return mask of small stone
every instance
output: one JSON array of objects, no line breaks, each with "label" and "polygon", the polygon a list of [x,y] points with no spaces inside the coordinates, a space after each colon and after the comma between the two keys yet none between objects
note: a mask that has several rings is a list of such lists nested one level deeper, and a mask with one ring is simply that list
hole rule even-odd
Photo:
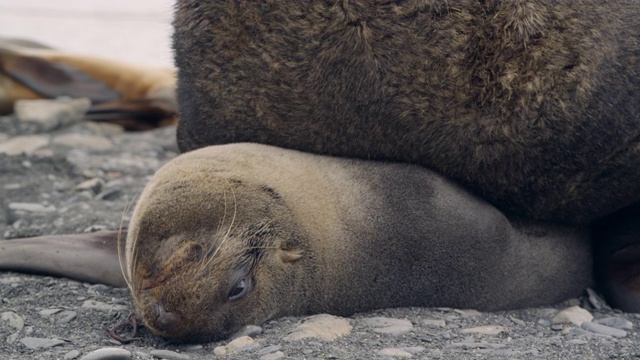
[{"label": "small stone", "polygon": [[633,328],[633,323],[630,321],[624,318],[620,317],[607,317],[609,318],[604,318],[596,320],[593,322],[600,324],[623,330],[632,330]]},{"label": "small stone", "polygon": [[411,353],[401,349],[397,348],[385,348],[378,351],[378,355],[382,356],[399,357],[406,358],[410,358],[414,356]]},{"label": "small stone", "polygon": [[56,208],[53,206],[46,206],[42,204],[38,203],[10,203],[8,206],[9,210],[13,212],[41,213],[51,213],[56,211]]},{"label": "small stone", "polygon": [[61,345],[65,343],[65,341],[57,339],[36,338],[30,337],[26,337],[19,340],[25,346],[30,349],[34,349],[49,348]]},{"label": "small stone", "polygon": [[91,352],[81,358],[80,360],[127,360],[131,359],[132,355],[129,351],[124,349],[112,347],[102,348]]},{"label": "small stone", "polygon": [[446,324],[445,320],[439,319],[424,319],[420,322],[422,322],[422,324],[430,327],[444,327],[447,325]]},{"label": "small stone", "polygon": [[591,322],[585,322],[581,324],[581,328],[588,331],[599,334],[607,335],[615,337],[627,337],[627,332],[623,330],[600,324]]},{"label": "small stone", "polygon": [[26,100],[16,100],[14,107],[15,116],[19,121],[37,124],[40,131],[49,131],[78,122],[82,119],[91,105],[91,101],[86,98],[79,98],[73,99],[65,98],[52,100],[48,99]]},{"label": "small stone", "polygon": [[550,321],[546,319],[539,319],[537,322],[538,324],[543,326],[546,327],[550,326],[551,325],[551,321]]},{"label": "small stone", "polygon": [[181,354],[173,351],[167,350],[152,350],[151,352],[150,350],[150,355],[156,358],[172,360],[189,360],[190,358],[189,356],[185,354]]},{"label": "small stone", "polygon": [[112,305],[97,301],[93,300],[87,300],[83,302],[82,306],[83,308],[94,309],[104,311],[124,311],[128,310],[128,307],[124,305]]},{"label": "small stone", "polygon": [[602,309],[606,307],[605,302],[595,291],[590,288],[586,289],[588,296],[588,300],[591,305],[594,309],[598,310]]},{"label": "small stone", "polygon": [[80,184],[76,185],[74,189],[77,191],[81,191],[90,190],[94,194],[98,194],[101,190],[103,185],[104,185],[103,181],[99,178],[94,178],[87,180],[80,183]]},{"label": "small stone", "polygon": [[74,311],[68,310],[64,310],[58,314],[59,319],[57,322],[60,324],[66,324],[70,322],[76,318],[78,314]]},{"label": "small stone", "polygon": [[232,340],[242,336],[247,336],[254,337],[258,335],[262,334],[263,330],[260,326],[252,325],[247,325],[242,328],[228,338]]},{"label": "small stone", "polygon": [[24,321],[18,314],[8,311],[10,312],[3,312],[0,316],[1,321],[6,321],[10,324],[8,325],[19,331],[21,331],[24,327]]},{"label": "small stone", "polygon": [[251,337],[247,336],[243,336],[233,340],[226,345],[227,354],[231,354],[240,352],[254,349],[260,346],[259,344],[254,341]]},{"label": "small stone", "polygon": [[214,355],[219,356],[223,356],[227,354],[227,350],[226,346],[216,346],[213,351]]},{"label": "small stone", "polygon": [[285,355],[284,354],[282,351],[278,351],[276,352],[264,355],[260,357],[260,360],[275,360],[279,359],[284,358]]},{"label": "small stone", "polygon": [[109,150],[112,146],[112,142],[107,138],[103,136],[95,135],[88,135],[80,134],[74,133],[76,134],[67,134],[59,135],[53,138],[52,143],[58,145],[62,145],[67,146],[73,148],[80,148],[96,150]]},{"label": "small stone", "polygon": [[517,325],[522,326],[526,325],[525,324],[525,322],[523,320],[513,317],[510,316],[509,319]]},{"label": "small stone", "polygon": [[489,325],[485,326],[482,326],[467,328],[460,330],[461,333],[466,334],[474,334],[493,335],[497,335],[503,333],[507,333],[508,329],[504,326],[494,325]]},{"label": "small stone", "polygon": [[572,306],[559,312],[556,316],[553,317],[552,322],[556,324],[570,323],[580,327],[584,322],[589,322],[593,319],[593,315],[588,311],[580,307],[576,306]]},{"label": "small stone", "polygon": [[40,315],[44,317],[49,317],[61,311],[61,309],[44,309],[39,312],[39,316]]},{"label": "small stone", "polygon": [[455,312],[459,314],[464,318],[468,318],[477,317],[482,315],[482,313],[474,309],[454,309],[454,313]]},{"label": "small stone", "polygon": [[109,201],[118,199],[122,194],[122,191],[119,189],[110,189],[102,192],[96,195],[96,199]]},{"label": "small stone", "polygon": [[561,324],[554,324],[550,326],[553,331],[562,331],[564,328],[565,327]]},{"label": "small stone", "polygon": [[345,336],[351,333],[352,327],[346,319],[328,314],[320,314],[308,317],[300,324],[296,328],[293,332],[284,338],[284,340],[293,341],[311,337],[321,339],[327,341],[332,341],[340,337]]},{"label": "small stone", "polygon": [[48,136],[33,135],[31,136],[18,136],[10,139],[10,140],[0,143],[0,154],[6,154],[12,156],[23,154],[29,155],[33,155],[37,151],[42,148],[48,145],[50,141]]},{"label": "small stone", "polygon": [[80,356],[80,351],[76,350],[72,350],[68,352],[63,356],[63,359],[65,360],[72,360]]},{"label": "small stone", "polygon": [[191,345],[186,345],[182,348],[186,351],[195,351],[203,349],[203,345],[199,344],[189,344]]},{"label": "small stone", "polygon": [[380,317],[374,317],[369,319],[365,319],[365,321],[368,325],[373,327],[373,332],[388,334],[397,336],[411,331],[413,327],[412,323],[408,320],[404,319],[399,319]]},{"label": "small stone", "polygon": [[263,355],[278,351],[282,348],[281,347],[280,345],[271,345],[259,350],[257,353],[257,355]]},{"label": "small stone", "polygon": [[426,351],[426,348],[422,346],[412,346],[414,347],[409,347],[401,348],[404,350],[412,354],[418,354],[423,352]]},{"label": "small stone", "polygon": [[111,290],[112,288],[106,285],[102,284],[93,284],[88,287],[88,291],[96,293],[101,293],[106,292]]}]

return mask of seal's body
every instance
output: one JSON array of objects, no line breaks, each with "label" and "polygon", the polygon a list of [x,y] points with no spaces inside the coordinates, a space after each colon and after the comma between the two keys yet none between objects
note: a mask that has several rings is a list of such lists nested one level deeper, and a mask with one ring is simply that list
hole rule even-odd
[{"label": "seal's body", "polygon": [[159,170],[142,193],[130,223],[125,256],[127,277],[139,315],[154,332],[175,340],[198,341],[224,337],[244,325],[260,323],[273,317],[324,312],[343,315],[378,308],[404,306],[444,306],[493,310],[550,304],[578,295],[591,284],[592,267],[588,232],[584,230],[509,220],[500,211],[445,178],[419,166],[327,157],[256,144],[234,144],[208,147],[179,156]]},{"label": "seal's body", "polygon": [[504,211],[530,218],[569,223],[587,223],[640,200],[640,2],[616,0],[540,1],[535,0],[387,1],[346,1],[278,2],[179,1],[177,5],[174,44],[179,72],[178,96],[181,109],[178,140],[183,152],[212,144],[247,141],[276,145],[316,153],[371,159],[385,159],[422,164],[463,184]]}]

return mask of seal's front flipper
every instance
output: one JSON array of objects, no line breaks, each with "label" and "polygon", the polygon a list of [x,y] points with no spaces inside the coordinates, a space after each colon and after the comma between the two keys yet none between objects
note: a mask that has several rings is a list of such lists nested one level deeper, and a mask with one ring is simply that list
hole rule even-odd
[{"label": "seal's front flipper", "polygon": [[621,210],[609,216],[597,224],[595,236],[596,264],[595,268],[599,285],[608,301],[612,306],[628,312],[640,312],[640,202]]},{"label": "seal's front flipper", "polygon": [[23,55],[10,52],[4,52],[0,47],[0,71],[12,79],[45,98],[53,98],[64,96],[75,98],[83,97],[90,98],[93,104],[109,101],[114,101],[122,97],[118,92],[110,88],[103,82],[70,65],[41,58]]},{"label": "seal's front flipper", "polygon": [[0,270],[42,274],[66,277],[80,281],[92,283],[100,283],[116,287],[127,287],[120,265],[118,254],[118,236],[126,237],[126,232],[110,231],[99,231],[99,232],[68,235],[59,235],[7,240],[0,241]]}]

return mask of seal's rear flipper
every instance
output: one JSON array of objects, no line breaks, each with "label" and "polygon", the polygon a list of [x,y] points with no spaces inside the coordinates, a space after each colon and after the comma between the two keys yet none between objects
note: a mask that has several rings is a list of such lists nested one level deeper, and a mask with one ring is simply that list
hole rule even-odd
[{"label": "seal's rear flipper", "polygon": [[607,217],[597,225],[595,236],[596,262],[596,271],[598,278],[598,282],[608,301],[612,306],[628,312],[640,312],[640,203],[623,209]]},{"label": "seal's rear flipper", "polygon": [[[92,283],[100,283],[116,287],[126,287],[127,285],[120,266],[117,246],[119,231],[99,231],[99,232],[68,235],[42,236],[30,238],[7,240],[0,241],[0,270],[42,274],[66,277],[80,281]],[[127,232],[120,232],[120,236],[125,237]]]}]

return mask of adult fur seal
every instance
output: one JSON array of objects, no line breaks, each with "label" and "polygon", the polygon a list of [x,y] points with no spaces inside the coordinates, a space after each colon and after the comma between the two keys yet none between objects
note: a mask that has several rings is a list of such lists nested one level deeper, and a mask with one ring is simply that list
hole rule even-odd
[{"label": "adult fur seal", "polygon": [[89,98],[93,104],[87,115],[88,119],[96,121],[106,121],[118,123],[129,129],[138,130],[173,124],[177,121],[177,104],[175,96],[175,69],[141,66],[113,60],[75,54],[68,54],[29,40],[0,37],[0,114],[12,113],[16,100],[28,99],[53,98],[63,96]]},{"label": "adult fur seal", "polygon": [[525,217],[567,223],[586,223],[640,201],[640,1],[443,0],[373,1],[343,1],[280,2],[220,1],[181,1],[177,2],[174,43],[178,73],[178,99],[181,108],[178,141],[184,152],[208,145],[243,141],[263,143],[317,153],[368,159],[385,159],[422,164],[465,185],[503,211]]},{"label": "adult fur seal", "polygon": [[127,277],[138,313],[155,333],[177,341],[204,341],[224,337],[245,325],[258,323],[279,316],[327,312],[341,315],[378,308],[405,306],[444,306],[493,310],[550,304],[580,294],[592,282],[592,264],[587,230],[507,219],[500,211],[445,178],[419,166],[327,157],[256,144],[234,144],[208,147],[179,156],[159,170],[145,188],[132,215],[125,251]]}]

